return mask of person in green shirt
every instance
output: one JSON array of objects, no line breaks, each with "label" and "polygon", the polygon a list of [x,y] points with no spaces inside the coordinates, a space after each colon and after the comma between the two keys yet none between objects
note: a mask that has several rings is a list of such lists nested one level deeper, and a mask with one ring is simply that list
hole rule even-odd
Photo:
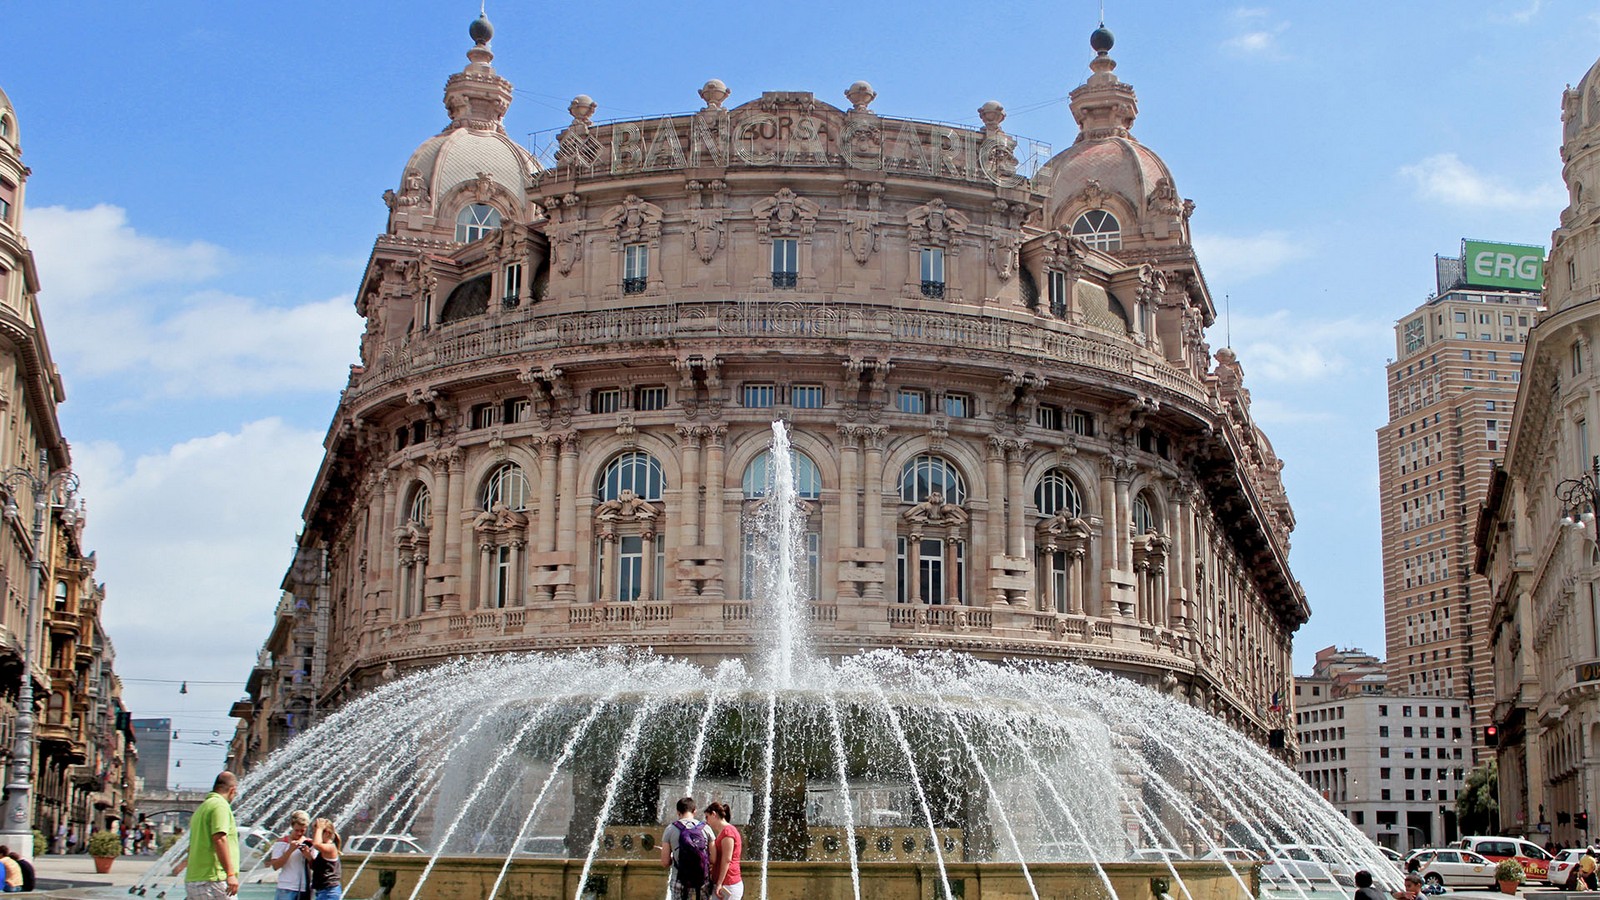
[{"label": "person in green shirt", "polygon": [[239,888],[239,852],[237,828],[231,804],[238,792],[237,778],[232,772],[224,771],[217,776],[212,789],[190,819],[189,832],[190,842],[185,884],[187,900],[223,900],[237,895]]}]

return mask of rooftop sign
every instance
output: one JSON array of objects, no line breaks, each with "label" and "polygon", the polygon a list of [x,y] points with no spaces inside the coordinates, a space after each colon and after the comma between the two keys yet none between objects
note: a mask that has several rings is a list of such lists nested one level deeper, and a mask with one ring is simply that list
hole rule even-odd
[{"label": "rooftop sign", "polygon": [[1542,247],[1471,240],[1463,240],[1463,256],[1464,280],[1467,285],[1478,287],[1493,287],[1533,291],[1543,290],[1544,251]]}]

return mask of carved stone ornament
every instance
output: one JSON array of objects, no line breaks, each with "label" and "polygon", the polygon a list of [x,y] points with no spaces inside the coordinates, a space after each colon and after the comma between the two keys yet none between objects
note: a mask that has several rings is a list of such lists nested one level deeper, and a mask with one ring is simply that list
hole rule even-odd
[{"label": "carved stone ornament", "polygon": [[644,500],[632,490],[622,490],[616,499],[604,501],[597,506],[594,515],[595,521],[603,523],[634,522],[653,523],[659,516],[660,512],[654,505]]},{"label": "carved stone ornament", "polygon": [[966,524],[970,517],[968,513],[959,506],[945,502],[943,493],[939,491],[931,491],[926,500],[902,512],[902,518],[909,523],[916,525],[947,526],[957,526]]},{"label": "carved stone ornament", "polygon": [[1019,233],[1006,231],[996,233],[991,237],[988,253],[989,261],[1001,281],[1007,281],[1014,275],[1018,261],[1022,238]]},{"label": "carved stone ornament", "polygon": [[812,233],[821,207],[815,202],[797,195],[792,189],[785,187],[772,196],[753,204],[752,212],[757,221],[757,230],[763,240],[773,236],[781,237],[808,236]]},{"label": "carved stone ornament", "polygon": [[636,195],[630,194],[621,203],[607,211],[602,220],[603,226],[616,229],[618,242],[625,243],[655,240],[660,237],[663,212],[661,207],[643,200]]},{"label": "carved stone ornament", "polygon": [[601,155],[603,148],[599,141],[591,134],[592,117],[597,108],[596,102],[586,95],[577,95],[569,105],[568,110],[573,117],[570,125],[558,135],[557,165],[584,170],[590,170]]},{"label": "carved stone ornament", "polygon": [[719,209],[701,209],[691,211],[691,244],[702,263],[709,264],[723,245],[724,241],[723,211]]},{"label": "carved stone ornament", "polygon": [[396,205],[402,207],[428,206],[429,194],[424,178],[416,168],[407,168],[402,180],[402,188],[396,200]]},{"label": "carved stone ornament", "polygon": [[970,224],[969,218],[957,210],[951,208],[941,199],[936,198],[928,203],[910,210],[907,214],[907,221],[913,240],[928,245],[949,247],[957,237],[965,232]]},{"label": "carved stone ornament", "polygon": [[1086,552],[1095,532],[1089,522],[1084,519],[1063,511],[1039,523],[1036,530],[1040,543],[1047,552],[1055,552],[1064,551],[1076,556]]},{"label": "carved stone ornament", "polygon": [[478,535],[506,536],[525,529],[529,521],[528,516],[520,512],[511,509],[503,503],[496,503],[492,509],[481,512],[475,517],[473,525],[474,530]]},{"label": "carved stone ornament", "polygon": [[846,214],[846,241],[852,256],[859,265],[866,265],[872,253],[876,251],[878,242],[877,231],[879,213],[872,211],[851,211]]}]

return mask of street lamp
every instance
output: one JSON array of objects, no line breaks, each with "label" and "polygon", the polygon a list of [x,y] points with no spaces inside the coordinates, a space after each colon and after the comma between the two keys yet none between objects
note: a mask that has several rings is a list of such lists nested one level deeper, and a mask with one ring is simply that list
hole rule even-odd
[{"label": "street lamp", "polygon": [[[38,628],[39,600],[43,576],[42,558],[46,512],[51,495],[59,488],[65,488],[69,496],[77,490],[78,479],[68,468],[50,472],[48,452],[41,450],[38,471],[17,465],[0,474],[0,483],[5,489],[4,517],[14,525],[20,518],[17,495],[25,487],[33,501],[32,539],[28,551],[29,580],[21,682],[19,687],[10,778],[5,785],[5,805],[0,817],[0,832],[12,847],[32,853],[32,771],[34,716],[32,669],[35,635]],[[62,520],[70,527],[75,524],[76,516],[69,503]]]},{"label": "street lamp", "polygon": [[1557,484],[1555,494],[1562,505],[1563,514],[1560,520],[1561,525],[1581,531],[1595,526],[1596,513],[1600,513],[1600,456],[1594,456],[1591,470],[1578,477],[1565,479]]}]

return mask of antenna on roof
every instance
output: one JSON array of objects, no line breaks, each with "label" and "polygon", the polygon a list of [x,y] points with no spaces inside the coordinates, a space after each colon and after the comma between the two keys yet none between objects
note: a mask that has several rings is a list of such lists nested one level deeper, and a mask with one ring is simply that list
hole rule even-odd
[{"label": "antenna on roof", "polygon": [[1231,295],[1225,293],[1225,346],[1231,347]]},{"label": "antenna on roof", "polygon": [[1100,27],[1104,27],[1105,23],[1105,17],[1104,13],[1105,9],[1105,5],[1104,0],[1100,0],[1100,10],[1099,23]]}]

